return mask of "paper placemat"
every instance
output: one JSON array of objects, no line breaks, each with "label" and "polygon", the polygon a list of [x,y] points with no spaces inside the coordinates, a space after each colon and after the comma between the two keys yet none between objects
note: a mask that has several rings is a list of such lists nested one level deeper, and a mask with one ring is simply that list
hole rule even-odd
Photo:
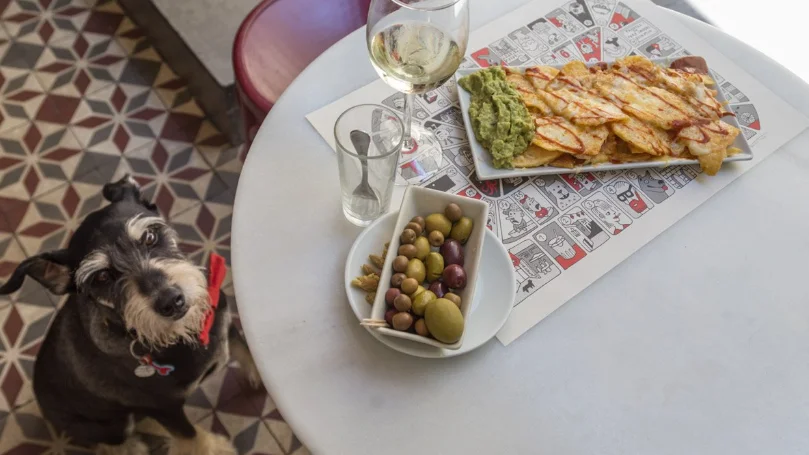
[{"label": "paper placemat", "polygon": [[[452,80],[438,89],[416,97],[414,119],[436,133],[441,143],[442,152],[418,152],[401,160],[400,175],[419,185],[485,200],[490,206],[488,226],[509,249],[519,285],[512,314],[497,336],[505,346],[510,343],[586,287],[809,126],[809,120],[657,6],[643,0],[572,0],[549,9],[547,0],[532,2],[471,33],[469,52],[461,67],[475,68],[499,64],[514,66],[564,63],[573,60],[611,60],[633,54],[656,58],[703,55],[754,151],[754,160],[741,163],[726,163],[716,177],[704,176],[697,165],[644,170],[610,171],[487,181],[477,180],[457,99],[456,85]],[[404,97],[379,79],[306,117],[334,149],[333,126],[341,112],[360,103],[380,103],[401,111]],[[438,172],[423,180],[424,172]],[[632,193],[631,198],[617,196]]]}]

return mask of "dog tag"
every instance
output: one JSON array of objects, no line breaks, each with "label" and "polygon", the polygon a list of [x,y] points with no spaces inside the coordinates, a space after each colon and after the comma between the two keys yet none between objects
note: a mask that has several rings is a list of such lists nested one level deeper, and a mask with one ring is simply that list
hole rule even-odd
[{"label": "dog tag", "polygon": [[133,371],[137,377],[144,378],[150,377],[154,375],[156,371],[155,368],[149,365],[140,365]]}]

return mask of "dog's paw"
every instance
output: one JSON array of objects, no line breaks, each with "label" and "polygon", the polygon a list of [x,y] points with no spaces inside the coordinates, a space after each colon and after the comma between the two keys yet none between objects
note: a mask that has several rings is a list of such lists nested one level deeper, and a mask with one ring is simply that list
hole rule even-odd
[{"label": "dog's paw", "polygon": [[224,436],[212,433],[197,426],[197,434],[195,438],[191,439],[172,438],[169,448],[168,455],[236,455],[236,451],[229,440]]},{"label": "dog's paw", "polygon": [[237,361],[247,382],[253,390],[259,390],[262,386],[262,381],[258,370],[254,360],[246,345],[241,342],[232,342],[230,348],[230,353],[233,359]]},{"label": "dog's paw", "polygon": [[209,450],[208,454],[213,455],[236,455],[237,452],[229,440],[224,436],[212,433],[208,433],[207,436],[208,439],[207,446]]},{"label": "dog's paw", "polygon": [[262,386],[262,380],[259,373],[255,363],[251,362],[249,365],[241,367],[248,383],[250,387],[254,390],[259,390]]},{"label": "dog's paw", "polygon": [[149,455],[149,449],[147,445],[138,438],[134,436],[130,436],[123,444],[116,446],[112,446],[101,444],[96,448],[96,455]]}]

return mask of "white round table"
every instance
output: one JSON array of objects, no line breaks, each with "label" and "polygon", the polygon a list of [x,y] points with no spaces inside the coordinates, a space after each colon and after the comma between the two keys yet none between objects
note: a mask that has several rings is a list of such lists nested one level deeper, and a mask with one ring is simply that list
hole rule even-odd
[{"label": "white round table", "polygon": [[[447,360],[428,360],[402,355],[382,345],[359,325],[344,296],[343,270],[346,255],[359,230],[342,218],[335,154],[304,119],[306,114],[376,79],[366,54],[363,29],[336,44],[298,77],[271,111],[253,144],[239,182],[233,228],[233,263],[236,294],[246,335],[266,386],[296,434],[315,453],[350,454],[734,454],[793,454],[809,452],[809,293],[807,273],[809,194],[809,136],[806,132],[705,203],[506,348],[494,340],[471,354]],[[681,16],[697,33],[805,114],[809,114],[809,87],[768,58],[710,27]],[[473,29],[527,2],[523,0],[473,1]]]}]

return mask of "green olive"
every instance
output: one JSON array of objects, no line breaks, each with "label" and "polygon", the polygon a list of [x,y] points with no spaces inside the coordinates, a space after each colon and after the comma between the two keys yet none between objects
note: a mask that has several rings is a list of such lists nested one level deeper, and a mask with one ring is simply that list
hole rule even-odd
[{"label": "green olive", "polygon": [[426,275],[426,271],[424,263],[418,258],[414,258],[409,261],[405,274],[408,278],[412,278],[416,280],[421,284],[425,279]]},{"label": "green olive", "polygon": [[452,222],[442,213],[434,213],[427,216],[426,221],[426,231],[431,232],[437,230],[445,237],[449,236],[452,226]]},{"label": "green olive", "polygon": [[446,293],[443,298],[452,301],[459,309],[461,306],[461,299],[457,294],[453,293]]},{"label": "green olive", "polygon": [[429,241],[426,237],[422,236],[415,239],[414,245],[417,251],[415,257],[422,261],[424,261],[427,257],[430,252],[430,245]]},{"label": "green olive", "polygon": [[415,314],[419,316],[424,315],[425,310],[428,304],[433,301],[437,299],[436,295],[432,291],[426,290],[425,291],[416,296],[412,301],[411,311]]},{"label": "green olive", "polygon": [[412,278],[405,278],[401,283],[401,291],[404,293],[409,295],[416,291],[419,286],[419,282]]},{"label": "green olive", "polygon": [[398,254],[404,256],[408,258],[408,260],[413,258],[417,255],[417,250],[415,246],[411,244],[407,244],[399,247]]},{"label": "green olive", "polygon": [[424,319],[428,329],[432,336],[441,342],[449,344],[457,342],[461,338],[464,328],[464,320],[461,312],[454,303],[444,298],[432,301],[425,310]]},{"label": "green olive", "polygon": [[448,219],[452,222],[456,222],[462,218],[463,214],[462,209],[458,205],[454,203],[449,203],[445,209],[445,214]]},{"label": "green olive", "polygon": [[458,241],[462,244],[466,243],[470,236],[473,228],[473,222],[471,218],[466,217],[462,217],[454,225],[451,230],[450,237]]},{"label": "green olive", "polygon": [[409,294],[408,294],[412,301],[416,298],[421,294],[427,290],[423,287],[424,286],[418,285],[415,291]]},{"label": "green olive", "polygon": [[414,231],[416,235],[421,235],[421,234],[423,230],[423,226],[420,224],[412,221],[406,225],[406,229],[410,229]]},{"label": "green olive", "polygon": [[436,280],[441,277],[444,269],[444,260],[443,256],[439,253],[435,252],[431,252],[427,257],[426,262],[426,278],[428,282],[432,282]]},{"label": "green olive", "polygon": [[405,229],[400,236],[400,243],[404,245],[405,244],[412,244],[415,240],[417,235],[416,232],[411,229]]},{"label": "green olive", "polygon": [[425,322],[424,319],[418,319],[415,324],[415,330],[418,335],[426,337],[429,336],[429,330],[428,330]]}]

